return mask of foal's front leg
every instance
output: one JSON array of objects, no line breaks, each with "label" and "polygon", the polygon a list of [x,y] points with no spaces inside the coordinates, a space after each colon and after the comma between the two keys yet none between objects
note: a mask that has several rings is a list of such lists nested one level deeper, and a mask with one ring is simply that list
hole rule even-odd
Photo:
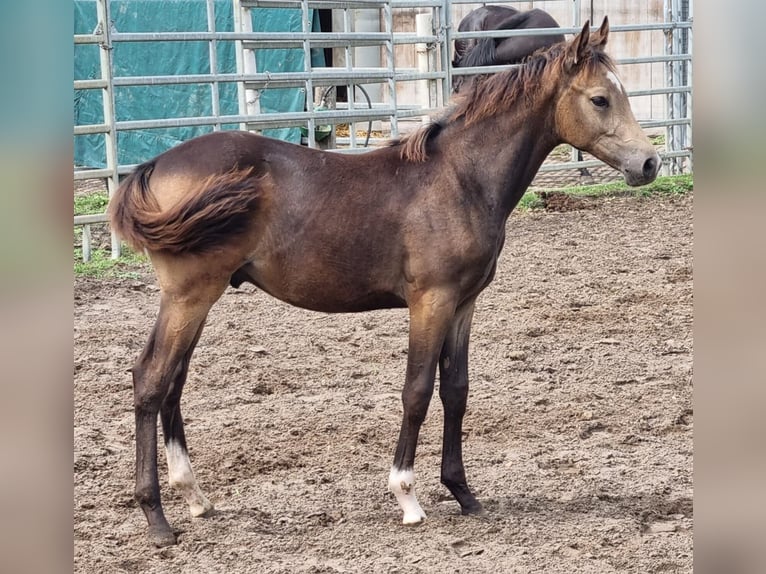
[{"label": "foal's front leg", "polygon": [[442,293],[425,293],[415,304],[410,306],[410,327],[409,346],[406,379],[402,393],[403,409],[403,420],[393,463],[389,477],[389,487],[396,497],[403,511],[403,524],[419,524],[426,516],[417,500],[414,489],[414,459],[420,429],[426,415],[434,387],[434,380],[439,354],[449,324],[454,314],[455,305],[450,297]]},{"label": "foal's front leg", "polygon": [[483,508],[468,487],[465,472],[462,454],[462,423],[466,409],[468,393],[468,346],[475,299],[459,307],[442,346],[439,366],[440,374],[439,394],[444,407],[444,425],[441,476],[441,481],[450,491],[460,505],[463,514],[483,514]]}]

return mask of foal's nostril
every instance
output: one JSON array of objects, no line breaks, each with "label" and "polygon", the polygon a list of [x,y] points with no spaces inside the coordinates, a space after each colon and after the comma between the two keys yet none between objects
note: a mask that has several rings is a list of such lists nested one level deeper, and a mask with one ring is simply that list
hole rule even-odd
[{"label": "foal's nostril", "polygon": [[652,177],[656,174],[658,166],[658,162],[656,156],[655,157],[651,157],[644,162],[643,169],[643,173],[644,177],[648,178]]}]

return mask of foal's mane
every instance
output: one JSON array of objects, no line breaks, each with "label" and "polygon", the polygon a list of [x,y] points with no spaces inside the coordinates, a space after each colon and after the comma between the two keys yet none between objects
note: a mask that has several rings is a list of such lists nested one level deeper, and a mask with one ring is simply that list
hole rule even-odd
[{"label": "foal's mane", "polygon": [[[401,139],[392,141],[391,146],[401,146],[400,155],[403,160],[414,163],[423,162],[428,158],[427,146],[448,125],[463,120],[466,126],[508,111],[517,105],[528,106],[542,89],[565,73],[564,63],[566,59],[568,43],[561,43],[540,50],[525,58],[519,66],[493,75],[478,77],[473,81],[468,89],[458,94],[454,103],[442,117]],[[611,71],[615,71],[615,66],[611,58],[600,49],[590,46],[580,64],[581,68],[594,71],[603,64]]]}]

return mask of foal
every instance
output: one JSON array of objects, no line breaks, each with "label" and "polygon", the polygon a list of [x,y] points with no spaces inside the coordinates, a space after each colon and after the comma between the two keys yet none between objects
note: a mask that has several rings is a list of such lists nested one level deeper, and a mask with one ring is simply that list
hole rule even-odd
[{"label": "foal", "polygon": [[482,513],[482,506],[468,487],[463,464],[461,436],[468,391],[468,342],[476,297],[492,280],[505,237],[507,219],[550,151],[562,141],[588,151],[623,173],[629,185],[642,185],[654,180],[661,162],[636,121],[610,59],[602,52],[608,37],[607,19],[592,39],[588,22],[572,42],[556,46],[529,59],[522,66],[475,83],[443,118],[406,139],[366,154],[346,155],[309,149],[245,132],[223,131],[192,139],[138,167],[120,186],[109,207],[112,227],[135,249],[146,250],[154,266],[160,288],[160,310],[147,344],[133,368],[136,433],[136,498],[147,519],[151,541],[159,547],[177,542],[161,506],[157,466],[157,417],[161,420],[171,484],[182,492],[194,517],[208,513],[213,506],[199,488],[189,460],[179,403],[191,357],[210,309],[229,285],[236,287],[246,281],[293,305],[324,312],[353,312],[396,307],[409,308],[410,328],[406,375],[402,393],[403,419],[388,482],[402,509],[404,524],[420,523],[426,516],[415,495],[414,459],[419,432],[432,396],[437,367],[440,374],[439,394],[444,408],[444,422],[441,481],[456,498],[464,514]]}]

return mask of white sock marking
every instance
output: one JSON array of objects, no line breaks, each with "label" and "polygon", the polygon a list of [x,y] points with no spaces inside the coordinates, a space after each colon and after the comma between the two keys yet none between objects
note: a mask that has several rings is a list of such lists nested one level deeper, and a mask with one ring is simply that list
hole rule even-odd
[{"label": "white sock marking", "polygon": [[181,491],[190,508],[190,512],[193,517],[201,516],[213,509],[213,505],[204,495],[198,485],[186,450],[177,442],[172,440],[165,446],[169,472],[169,481],[171,486]]},{"label": "white sock marking", "polygon": [[403,520],[403,524],[417,524],[427,517],[419,504],[415,495],[414,488],[414,471],[412,468],[400,470],[392,466],[389,477],[389,488],[394,494],[404,513]]}]

